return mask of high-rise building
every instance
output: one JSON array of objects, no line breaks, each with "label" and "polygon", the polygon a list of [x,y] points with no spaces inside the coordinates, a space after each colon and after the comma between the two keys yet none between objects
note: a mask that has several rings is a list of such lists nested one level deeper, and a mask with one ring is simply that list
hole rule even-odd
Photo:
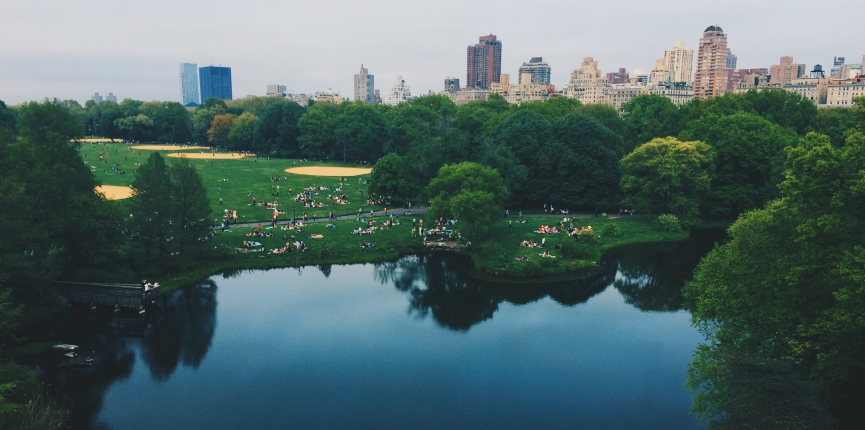
[{"label": "high-rise building", "polygon": [[697,64],[694,82],[694,97],[701,98],[717,96],[725,94],[727,81],[726,64],[727,36],[718,24],[707,27],[700,41],[698,52]]},{"label": "high-rise building", "polygon": [[454,94],[460,90],[460,83],[458,78],[447,77],[444,82],[444,91],[448,93]]},{"label": "high-rise building", "polygon": [[208,98],[216,98],[226,100],[232,100],[232,90],[231,71],[230,67],[212,66],[199,68],[199,72],[201,92],[201,100],[203,104]]},{"label": "high-rise building", "polygon": [[199,95],[199,90],[198,71],[197,64],[193,63],[181,63],[180,66],[181,103],[187,107],[195,107],[199,105],[201,101]]},{"label": "high-rise building", "polygon": [[732,53],[730,49],[731,48],[727,48],[726,53],[726,68],[729,69],[736,69],[737,63],[737,56],[733,54]]},{"label": "high-rise building", "polygon": [[467,47],[467,73],[466,86],[485,89],[489,89],[491,84],[499,82],[501,74],[501,59],[502,43],[497,39],[495,35],[491,35],[479,37],[479,44]]},{"label": "high-rise building", "polygon": [[753,87],[758,85],[754,83],[754,77],[767,77],[769,74],[769,69],[765,68],[757,68],[753,69],[727,69],[727,75],[726,92],[735,92],[740,85],[739,84],[747,79],[750,81],[746,87]]},{"label": "high-rise building", "polygon": [[841,69],[845,62],[845,57],[839,57],[835,56],[833,62],[833,66],[830,71],[830,77],[837,79],[842,79],[842,73]]},{"label": "high-rise building", "polygon": [[617,72],[607,73],[606,76],[607,79],[610,84],[620,84],[629,83],[630,79],[629,75],[625,68],[619,68]]},{"label": "high-rise building", "polygon": [[273,84],[271,85],[267,85],[266,90],[266,96],[278,96],[285,97],[287,89],[286,86],[282,85]]},{"label": "high-rise building", "polygon": [[385,104],[395,106],[407,100],[411,99],[410,87],[405,84],[405,80],[402,79],[402,76],[397,76],[396,80],[392,88],[385,101]]},{"label": "high-rise building", "polygon": [[692,79],[693,59],[694,51],[690,49],[685,49],[683,41],[677,41],[672,49],[665,50],[663,62],[664,70],[670,71],[668,79],[674,82],[681,82],[690,83]]},{"label": "high-rise building", "polygon": [[354,75],[354,101],[362,101],[368,104],[375,104],[374,75],[368,74],[368,70],[361,65],[360,73]]},{"label": "high-rise building", "polygon": [[106,100],[109,101],[116,103],[117,101],[116,95],[115,97],[112,92],[108,92],[110,93],[106,96]]},{"label": "high-rise building", "polygon": [[791,84],[794,79],[798,79],[804,77],[806,74],[806,68],[805,64],[793,63],[793,57],[785,56],[786,57],[781,57],[780,64],[770,66],[770,85],[778,85],[782,86]]},{"label": "high-rise building", "polygon": [[91,98],[96,104],[101,103],[103,100],[102,95],[101,97],[97,91]]},{"label": "high-rise building", "polygon": [[607,94],[611,85],[607,80],[598,67],[598,63],[591,57],[585,57],[579,69],[575,69],[571,74],[569,82],[562,92],[565,96],[578,99],[584,104],[595,103],[607,103]]},{"label": "high-rise building", "polygon": [[[532,57],[528,63],[523,63],[519,70],[519,78],[518,83],[521,84],[525,83],[549,85],[551,81],[551,69],[548,63],[544,62],[542,57]],[[525,73],[530,73],[531,82],[523,82],[522,80]]]}]

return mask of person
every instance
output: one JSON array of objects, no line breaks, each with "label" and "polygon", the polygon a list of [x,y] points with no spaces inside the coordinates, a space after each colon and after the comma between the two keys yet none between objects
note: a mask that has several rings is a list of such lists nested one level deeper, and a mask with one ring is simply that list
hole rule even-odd
[{"label": "person", "polygon": [[542,238],[541,246],[542,248],[545,244],[545,242],[546,238],[544,238],[546,237]]},{"label": "person", "polygon": [[256,202],[257,200],[255,196],[253,196],[252,202],[252,206],[256,206]]},{"label": "person", "polygon": [[512,221],[510,220],[509,219],[508,224],[509,228],[513,227],[512,226]]},{"label": "person", "polygon": [[222,205],[223,203],[223,198],[220,197],[219,200],[219,204]]}]

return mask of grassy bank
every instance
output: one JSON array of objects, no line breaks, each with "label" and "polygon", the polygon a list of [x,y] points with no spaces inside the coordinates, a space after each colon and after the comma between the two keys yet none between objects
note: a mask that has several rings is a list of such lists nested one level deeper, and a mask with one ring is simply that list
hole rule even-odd
[{"label": "grassy bank", "polygon": [[[614,247],[635,243],[681,240],[688,236],[688,232],[663,232],[652,229],[654,218],[646,217],[596,218],[578,218],[573,221],[574,226],[590,226],[599,236],[596,243],[577,241],[564,233],[548,234],[539,234],[536,229],[541,225],[557,225],[563,220],[563,216],[530,218],[528,223],[521,223],[515,218],[500,221],[491,227],[486,240],[472,250],[471,254],[476,266],[480,269],[494,274],[516,276],[534,276],[556,274],[584,270],[596,264],[604,251]],[[564,245],[566,241],[577,244],[570,256],[561,249],[556,249],[556,245]],[[544,247],[530,248],[519,246],[523,240],[540,244],[545,239]],[[610,225],[618,225],[619,232],[618,236],[604,234]],[[546,251],[554,258],[542,258],[539,254]],[[527,259],[524,261],[516,261],[518,257]]]}]

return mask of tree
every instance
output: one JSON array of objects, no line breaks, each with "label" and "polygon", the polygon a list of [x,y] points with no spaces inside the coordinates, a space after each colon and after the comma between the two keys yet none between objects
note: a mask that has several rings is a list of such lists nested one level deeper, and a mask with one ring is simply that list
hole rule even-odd
[{"label": "tree", "polygon": [[223,100],[214,98],[209,98],[201,105],[197,107],[193,113],[192,118],[193,129],[192,134],[192,138],[195,143],[202,144],[206,144],[210,142],[209,137],[207,132],[211,126],[215,116],[228,113],[228,109]]},{"label": "tree", "polygon": [[854,109],[843,107],[835,107],[833,108],[825,108],[819,109],[811,124],[809,131],[816,132],[828,136],[833,146],[840,147],[844,145],[846,140],[846,134],[853,131],[856,127],[858,123]]},{"label": "tree", "polygon": [[132,214],[131,220],[134,237],[140,244],[147,258],[151,258],[153,254],[162,255],[168,251],[168,241],[172,219],[171,181],[168,168],[159,152],[154,152],[138,170],[137,175],[132,185],[134,191],[130,203]]},{"label": "tree", "polygon": [[674,138],[657,138],[640,146],[621,160],[623,172],[622,185],[625,195],[623,204],[644,213],[670,213],[678,216],[680,220],[687,222],[695,220],[699,212],[700,200],[708,193],[714,168],[710,146],[698,141],[682,142]]},{"label": "tree", "polygon": [[249,112],[245,112],[232,121],[228,135],[228,139],[232,146],[239,147],[249,151],[252,147],[255,127],[259,119],[258,117]]},{"label": "tree", "polygon": [[153,123],[153,140],[157,142],[180,142],[185,143],[191,141],[193,128],[192,118],[188,109],[178,102],[154,102],[144,102],[140,108],[142,113],[151,119]]},{"label": "tree", "polygon": [[309,108],[304,116],[298,120],[299,135],[297,140],[302,153],[309,156],[319,158],[328,158],[333,156],[336,139],[332,129],[333,119],[337,114],[339,108],[335,108],[326,104],[320,103]]},{"label": "tree", "polygon": [[579,100],[568,97],[553,97],[543,101],[534,101],[524,102],[514,107],[518,110],[528,110],[537,113],[544,117],[549,121],[554,121],[573,113],[578,113],[583,106]]},{"label": "tree", "polygon": [[[589,117],[603,125],[619,136],[623,139],[628,138],[628,130],[622,118],[617,110],[611,105],[599,104],[587,104],[579,106],[575,109],[575,112]],[[626,153],[630,152],[633,148],[626,147],[625,150]]]},{"label": "tree", "polygon": [[489,227],[491,223],[498,219],[503,203],[508,198],[508,192],[499,174],[494,169],[470,162],[463,162],[455,165],[446,165],[441,168],[438,174],[425,189],[425,194],[431,198],[431,202],[428,213],[432,218],[443,217],[447,219],[458,219],[460,224],[467,236],[477,240]]},{"label": "tree", "polygon": [[150,118],[142,114],[138,114],[138,115],[121,118],[114,121],[115,126],[125,140],[130,141],[137,141],[139,142],[152,140],[153,122]]},{"label": "tree", "polygon": [[256,124],[253,142],[253,149],[258,153],[275,155],[281,157],[290,157],[299,155],[299,145],[298,140],[299,134],[298,121],[306,112],[305,108],[293,102],[286,103],[275,103],[268,106],[261,118]]},{"label": "tree", "polygon": [[229,143],[229,135],[234,118],[234,116],[230,114],[223,114],[219,115],[215,115],[210,126],[207,131],[208,141],[220,145],[224,145]]},{"label": "tree", "polygon": [[666,137],[671,135],[668,123],[678,110],[669,98],[658,95],[640,95],[633,98],[622,106],[623,115],[622,116],[629,133],[627,149],[629,153],[635,147],[658,137]]},{"label": "tree", "polygon": [[196,247],[209,232],[209,214],[211,210],[208,197],[200,176],[194,167],[186,159],[174,159],[169,171],[171,191],[171,219],[174,241],[177,245],[176,249],[184,255],[201,247]]},{"label": "tree", "polygon": [[370,195],[381,195],[390,196],[402,201],[408,201],[417,197],[423,189],[415,175],[413,175],[407,162],[400,156],[394,153],[390,153],[379,159],[374,166],[371,177],[371,184],[369,189]]},{"label": "tree", "polygon": [[13,111],[7,107],[5,103],[0,99],[0,128],[4,128],[10,132],[15,132],[17,120]]},{"label": "tree", "polygon": [[546,149],[552,137],[552,124],[542,116],[530,110],[526,110],[517,112],[500,123],[490,134],[480,160],[483,164],[491,166],[497,170],[502,175],[504,182],[510,193],[509,206],[518,206],[530,204],[537,204],[540,200],[536,190],[540,187],[540,183],[545,179],[541,176],[533,173],[542,168],[538,164],[538,154]]},{"label": "tree", "polygon": [[865,162],[865,134],[853,133],[842,148],[835,148],[826,136],[809,133],[794,147],[788,148],[784,181],[779,185],[780,197],[763,208],[743,214],[729,230],[730,241],[709,253],[698,266],[693,279],[683,290],[693,323],[708,339],[708,344],[698,349],[689,372],[689,380],[708,388],[709,399],[721,411],[726,403],[738,400],[723,390],[725,375],[711,371],[713,360],[724,355],[790,362],[802,380],[825,381],[827,392],[824,398],[842,428],[859,428],[865,409],[865,367],[865,343],[852,340],[865,338],[865,238],[861,233],[865,220],[865,184],[862,173]]},{"label": "tree", "polygon": [[692,121],[678,138],[683,141],[699,140],[709,144],[715,154],[716,172],[711,183],[711,192],[706,202],[706,209],[711,212],[737,215],[746,210],[760,207],[777,195],[776,185],[780,181],[783,162],[783,149],[794,144],[797,138],[793,132],[782,128],[754,114],[741,112],[721,117],[706,114],[698,120]]}]

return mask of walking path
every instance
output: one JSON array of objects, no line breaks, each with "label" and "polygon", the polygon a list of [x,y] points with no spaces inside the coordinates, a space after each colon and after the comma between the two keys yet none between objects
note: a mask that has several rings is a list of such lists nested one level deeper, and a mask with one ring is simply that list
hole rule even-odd
[{"label": "walking path", "polygon": [[[388,216],[392,214],[402,216],[412,216],[423,215],[427,213],[427,207],[418,207],[410,210],[405,208],[394,209],[386,211],[374,211],[371,216],[369,212],[362,212],[359,217],[363,218]],[[581,218],[583,219],[587,218],[600,217],[600,214],[586,213],[560,214],[536,213],[534,214],[512,215],[508,218],[501,218],[503,219],[540,218],[542,217],[547,218],[552,216]],[[357,219],[356,214],[336,216],[333,220],[327,218],[327,216],[307,219],[303,224],[316,223],[328,223],[334,221],[348,221]],[[263,220],[255,222],[240,222],[236,224],[229,224],[228,229],[241,228],[256,227],[260,224],[263,226],[271,224],[271,220]],[[607,217],[611,219],[620,217],[616,214],[609,214]],[[290,218],[287,219],[283,218],[277,223],[286,224]],[[221,224],[213,228],[214,230],[221,229]],[[644,216],[644,214],[640,214],[636,216]]]}]

